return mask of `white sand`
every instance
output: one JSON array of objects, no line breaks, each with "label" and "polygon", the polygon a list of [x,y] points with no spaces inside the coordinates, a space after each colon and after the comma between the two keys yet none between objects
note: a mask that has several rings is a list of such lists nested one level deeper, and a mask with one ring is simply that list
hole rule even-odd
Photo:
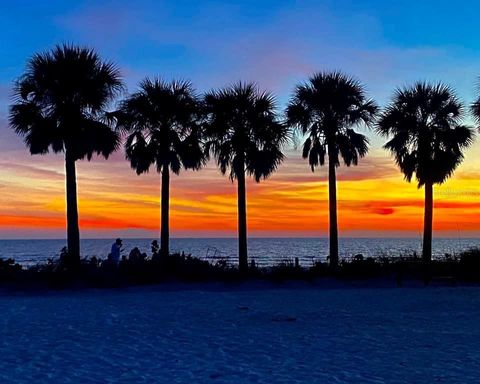
[{"label": "white sand", "polygon": [[188,289],[159,287],[115,290],[51,293],[40,295],[5,295],[0,298],[0,383],[7,383],[156,383],[477,383],[480,364],[480,290],[476,288],[325,289],[314,288],[288,289],[276,288],[250,289],[198,286]]}]

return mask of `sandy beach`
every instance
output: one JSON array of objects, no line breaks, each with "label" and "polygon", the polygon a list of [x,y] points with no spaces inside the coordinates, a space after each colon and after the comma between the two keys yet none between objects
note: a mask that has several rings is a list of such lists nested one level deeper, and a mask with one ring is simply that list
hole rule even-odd
[{"label": "sandy beach", "polygon": [[418,383],[423,382],[476,383],[480,356],[477,346],[480,341],[480,299],[477,289],[468,287],[390,288],[318,288],[303,284],[285,285],[249,284],[230,286],[216,285],[167,285],[144,288],[50,292],[39,294],[3,294],[0,298],[0,354],[0,382],[5,383],[49,382],[82,383],[140,382],[147,383],[293,383]]}]

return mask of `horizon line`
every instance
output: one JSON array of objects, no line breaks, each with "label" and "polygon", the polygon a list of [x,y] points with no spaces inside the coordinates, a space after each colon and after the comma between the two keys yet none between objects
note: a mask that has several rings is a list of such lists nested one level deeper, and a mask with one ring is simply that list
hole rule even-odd
[{"label": "horizon line", "polygon": [[[346,239],[413,239],[422,240],[422,236],[343,236],[339,236],[339,240]],[[248,239],[308,239],[329,240],[329,236],[252,236]],[[161,237],[140,237],[118,236],[114,236],[112,237],[89,237],[81,238],[80,241],[85,240],[115,240],[116,238],[120,238],[124,240],[159,240]],[[179,237],[170,237],[170,240],[189,239],[229,239],[236,240],[239,238],[232,236],[183,236]],[[49,240],[54,241],[67,241],[67,238],[51,238],[47,237],[42,238],[38,237],[32,238],[0,238],[0,241],[33,241],[37,240],[41,241],[45,241]],[[433,239],[476,239],[480,240],[480,235],[475,236],[433,236]]]}]

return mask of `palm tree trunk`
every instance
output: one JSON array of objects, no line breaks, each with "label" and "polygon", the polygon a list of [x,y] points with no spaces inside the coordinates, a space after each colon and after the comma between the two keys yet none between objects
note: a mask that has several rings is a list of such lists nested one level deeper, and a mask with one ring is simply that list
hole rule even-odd
[{"label": "palm tree trunk", "polygon": [[433,214],[433,185],[431,182],[427,182],[424,187],[425,189],[425,197],[424,220],[423,248],[422,255],[423,261],[427,263],[431,262],[432,254],[432,236]]},{"label": "palm tree trunk", "polygon": [[337,212],[336,182],[336,167],[335,160],[334,151],[330,145],[328,149],[329,155],[329,223],[329,246],[330,266],[336,268],[338,265],[338,235]]},{"label": "palm tree trunk", "polygon": [[244,167],[243,162],[237,174],[238,215],[238,240],[239,262],[239,267],[240,271],[246,271],[248,268],[247,239],[247,224],[246,201],[246,196],[245,173]]},{"label": "palm tree trunk", "polygon": [[67,263],[69,267],[74,267],[78,265],[80,261],[80,241],[78,217],[77,196],[76,173],[75,159],[67,151],[65,156],[66,162],[66,192],[67,214],[67,237],[68,259]]},{"label": "palm tree trunk", "polygon": [[162,257],[169,257],[169,183],[170,179],[169,168],[168,164],[164,164],[162,168],[161,195],[161,248],[160,253]]}]

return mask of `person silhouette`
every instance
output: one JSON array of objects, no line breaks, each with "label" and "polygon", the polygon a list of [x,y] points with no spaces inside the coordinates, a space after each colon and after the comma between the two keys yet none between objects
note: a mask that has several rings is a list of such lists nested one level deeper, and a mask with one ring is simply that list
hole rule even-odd
[{"label": "person silhouette", "polygon": [[118,265],[120,260],[120,256],[122,243],[122,239],[118,238],[117,238],[115,242],[112,245],[111,250],[111,254],[110,252],[112,262],[116,265]]}]

